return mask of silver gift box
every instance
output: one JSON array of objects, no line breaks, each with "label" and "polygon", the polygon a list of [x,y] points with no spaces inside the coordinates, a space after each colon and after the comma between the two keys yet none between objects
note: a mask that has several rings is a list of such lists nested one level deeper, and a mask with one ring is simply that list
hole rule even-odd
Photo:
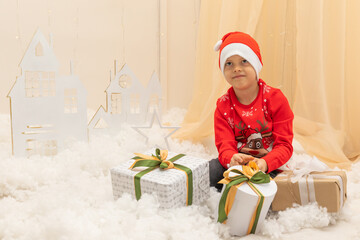
[{"label": "silver gift box", "polygon": [[[185,172],[175,169],[168,169],[166,170],[158,168],[141,177],[140,183],[142,196],[144,194],[151,194],[155,196],[162,208],[170,208],[186,206],[187,190],[186,184],[187,178]],[[199,204],[210,197],[209,175],[209,161],[199,158],[186,155],[181,158],[173,162],[187,167],[192,170],[193,180],[193,193],[192,204]],[[115,200],[120,197],[124,193],[129,193],[135,198],[134,177],[135,175],[146,168],[136,168],[132,170],[129,168],[135,160],[129,160],[110,170],[114,197]],[[177,155],[177,153],[169,152],[167,159],[168,160]],[[155,151],[149,151],[143,154],[150,155],[155,153]]]}]

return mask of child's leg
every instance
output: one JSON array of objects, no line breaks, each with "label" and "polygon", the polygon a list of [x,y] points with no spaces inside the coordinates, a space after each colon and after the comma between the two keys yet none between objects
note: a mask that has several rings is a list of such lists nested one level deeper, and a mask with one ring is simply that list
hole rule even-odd
[{"label": "child's leg", "polygon": [[223,184],[218,184],[218,180],[219,181],[223,178],[223,174],[226,170],[220,163],[218,159],[212,159],[209,163],[209,169],[210,181],[210,185],[211,187],[215,187],[218,191],[221,191]]},{"label": "child's leg", "polygon": [[273,180],[280,172],[280,171],[276,169],[276,170],[273,171],[269,173],[270,176]]}]

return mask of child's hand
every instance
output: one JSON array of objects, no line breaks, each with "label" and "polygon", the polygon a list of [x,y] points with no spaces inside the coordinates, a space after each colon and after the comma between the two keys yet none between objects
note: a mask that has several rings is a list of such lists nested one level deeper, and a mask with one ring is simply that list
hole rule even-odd
[{"label": "child's hand", "polygon": [[233,155],[230,162],[230,167],[237,165],[244,165],[248,163],[249,161],[254,160],[254,159],[255,158],[250,155],[239,153],[237,153]]},{"label": "child's hand", "polygon": [[260,170],[264,172],[265,173],[267,172],[268,168],[266,161],[263,159],[261,159],[255,158],[254,161],[258,166]]}]

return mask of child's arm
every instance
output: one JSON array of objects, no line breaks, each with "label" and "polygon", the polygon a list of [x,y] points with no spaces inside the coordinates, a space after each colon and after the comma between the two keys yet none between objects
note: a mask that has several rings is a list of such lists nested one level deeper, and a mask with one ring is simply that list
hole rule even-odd
[{"label": "child's arm", "polygon": [[227,169],[228,168],[230,163],[233,156],[233,155],[238,153],[237,146],[237,142],[235,139],[234,133],[226,118],[222,117],[224,116],[217,107],[214,116],[214,123],[215,139],[215,143],[219,153],[219,160],[223,167]]},{"label": "child's arm", "polygon": [[271,96],[271,100],[269,108],[271,117],[273,121],[273,126],[272,133],[274,141],[272,150],[265,156],[263,158],[266,162],[268,167],[267,172],[270,172],[280,167],[286,163],[290,158],[292,154],[293,150],[292,144],[293,136],[293,120],[294,116],[292,111],[286,98],[280,90],[276,91],[273,92],[275,93]]}]

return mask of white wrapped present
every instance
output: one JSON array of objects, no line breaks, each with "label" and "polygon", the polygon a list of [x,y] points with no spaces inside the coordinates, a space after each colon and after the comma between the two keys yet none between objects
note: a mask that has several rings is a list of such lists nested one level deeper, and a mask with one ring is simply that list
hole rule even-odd
[{"label": "white wrapped present", "polygon": [[[141,194],[151,194],[155,195],[161,207],[166,208],[178,207],[193,204],[199,204],[203,201],[209,198],[210,193],[209,180],[209,161],[195,157],[184,155],[173,162],[176,168],[167,169],[162,169],[158,167],[148,172],[140,177],[139,182]],[[118,198],[124,193],[129,193],[135,198],[140,198],[135,193],[135,176],[141,172],[151,170],[147,167],[137,167],[132,169],[128,169],[134,164],[135,160],[126,161],[120,165],[111,169],[111,175],[114,199]],[[192,181],[188,179],[188,174],[182,170],[177,168],[180,165],[190,169],[192,173]],[[169,152],[166,160],[170,160],[178,155],[177,153]],[[151,155],[155,153],[155,150],[151,150],[145,153],[147,155]],[[192,198],[189,194],[189,189],[191,190],[192,187]]]},{"label": "white wrapped present", "polygon": [[[219,200],[219,204],[215,213],[215,218],[229,226],[229,230],[231,235],[243,236],[247,234],[259,232],[258,231],[265,218],[277,191],[277,184],[272,180],[269,181],[270,177],[268,175],[261,172],[261,178],[267,178],[268,183],[257,184],[247,180],[239,184],[234,184],[224,196],[224,191],[226,191],[226,186],[232,183],[225,180],[226,179],[247,175],[247,173],[241,174],[244,172],[242,166],[235,166],[228,169],[228,174],[224,173],[224,182],[223,183],[227,182],[223,187],[221,194],[222,198]],[[221,208],[224,209],[227,215],[221,217]],[[221,201],[226,196],[226,204],[221,205]],[[251,174],[247,179],[252,178]],[[241,173],[237,172],[241,170]]]}]

